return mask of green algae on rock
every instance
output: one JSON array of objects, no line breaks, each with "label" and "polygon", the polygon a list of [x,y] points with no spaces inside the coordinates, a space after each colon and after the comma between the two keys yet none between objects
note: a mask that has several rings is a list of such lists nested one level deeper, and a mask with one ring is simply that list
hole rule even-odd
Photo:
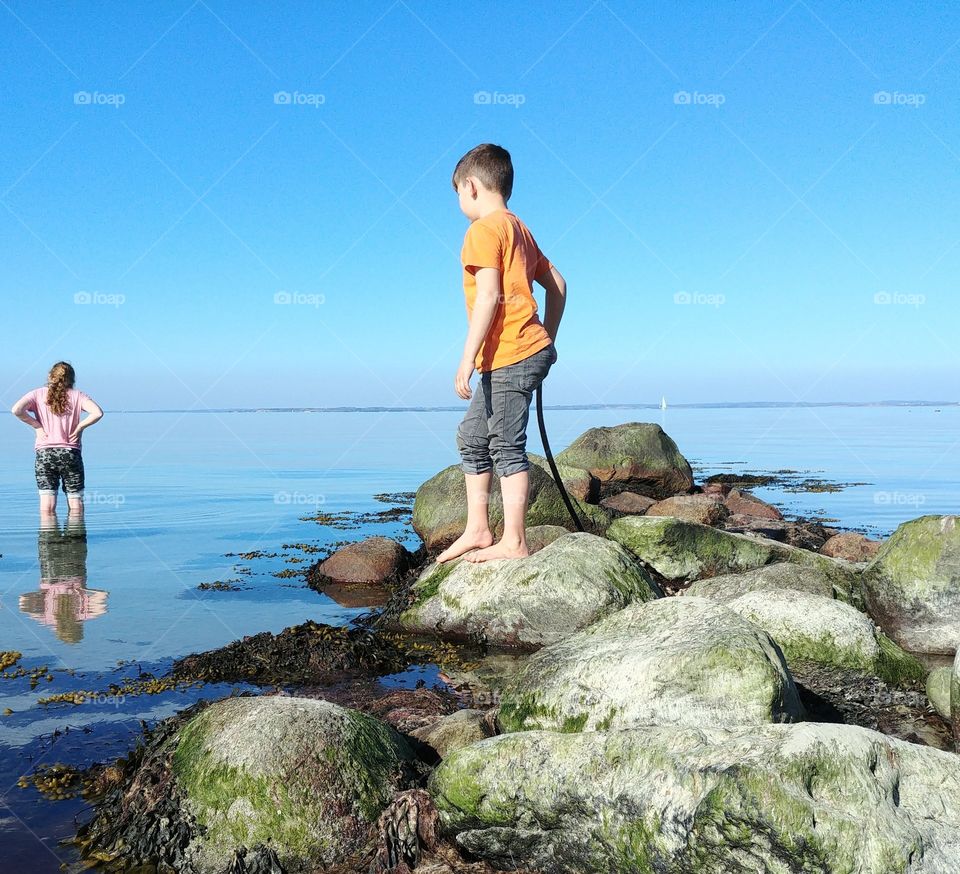
[{"label": "green algae on rock", "polygon": [[798,693],[779,650],[767,633],[726,607],[701,598],[675,597],[631,605],[581,631],[535,653],[503,689],[497,720],[504,732],[537,729],[580,731],[630,728],[644,723],[723,726],[795,720],[804,716]]},{"label": "green algae on rock", "polygon": [[646,726],[618,731],[569,734],[546,731],[517,732],[486,739],[451,754],[431,776],[428,788],[440,812],[442,827],[463,848],[498,867],[519,860],[548,874],[575,872],[656,872],[660,874],[815,871],[824,874],[892,874],[896,872],[952,872],[960,855],[960,757],[851,726],[803,723],[791,725],[775,724],[727,730],[710,727]]},{"label": "green algae on rock", "polygon": [[587,470],[602,483],[628,484],[631,489],[659,499],[690,490],[694,486],[691,467],[674,442],[659,425],[651,423],[625,423],[617,426],[591,428],[579,437],[555,458],[558,464]]},{"label": "green algae on rock", "polygon": [[668,580],[694,580],[744,572],[779,562],[787,562],[816,569],[829,579],[836,597],[860,608],[863,602],[857,568],[850,563],[761,537],[723,531],[709,526],[670,517],[626,516],[615,520],[606,531],[607,537],[620,543]]},{"label": "green algae on rock", "polygon": [[910,651],[937,654],[954,654],[960,637],[960,518],[953,515],[927,515],[901,524],[885,542],[863,572],[863,578],[869,612],[892,638]]},{"label": "green algae on rock", "polygon": [[790,589],[748,592],[726,603],[728,607],[765,630],[780,645],[789,666],[795,661],[805,659],[814,662],[863,671],[895,684],[907,680],[923,679],[927,672],[917,658],[905,652],[877,628],[869,616],[838,600],[818,594]]},{"label": "green algae on rock", "polygon": [[563,535],[529,557],[521,559],[501,559],[475,564],[461,559],[439,565],[431,564],[412,587],[413,604],[400,617],[400,624],[408,631],[431,633],[454,639],[482,638],[493,645],[535,648],[555,641],[636,600],[648,600],[662,595],[655,581],[623,547],[603,538],[580,532]]},{"label": "green algae on rock", "polygon": [[171,770],[183,794],[185,806],[202,830],[188,849],[198,871],[220,872],[231,860],[236,848],[269,844],[289,871],[338,861],[367,841],[373,824],[396,790],[403,764],[414,757],[405,740],[390,727],[366,715],[320,700],[275,696],[255,698],[230,698],[213,704],[186,723],[177,734]]},{"label": "green algae on rock", "polygon": [[[414,530],[422,539],[427,550],[432,553],[451,543],[465,530],[467,510],[464,475],[459,465],[450,465],[422,484],[416,492],[412,522]],[[526,523],[530,527],[540,525],[559,525],[569,529],[572,523],[559,491],[550,473],[532,463],[529,472],[530,492]],[[600,535],[610,523],[610,514],[599,506],[581,501],[571,494],[571,500],[586,529]],[[498,477],[493,477],[488,513],[491,529],[496,537],[502,533],[503,521],[502,497]]]}]

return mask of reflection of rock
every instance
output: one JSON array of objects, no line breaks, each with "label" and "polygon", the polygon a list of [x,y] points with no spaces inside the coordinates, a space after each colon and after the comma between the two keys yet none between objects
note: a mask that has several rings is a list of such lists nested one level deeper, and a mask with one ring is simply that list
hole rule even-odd
[{"label": "reflection of rock", "polygon": [[340,583],[330,582],[323,585],[322,592],[340,606],[346,608],[359,608],[380,606],[386,602],[388,594],[384,588],[378,585],[362,583]]},{"label": "reflection of rock", "polygon": [[68,643],[78,643],[83,637],[82,623],[106,613],[107,591],[86,588],[87,539],[84,522],[71,517],[62,530],[55,520],[41,527],[38,536],[38,549],[41,577],[38,591],[21,594],[19,598],[19,609],[42,624],[52,627],[59,638]]}]

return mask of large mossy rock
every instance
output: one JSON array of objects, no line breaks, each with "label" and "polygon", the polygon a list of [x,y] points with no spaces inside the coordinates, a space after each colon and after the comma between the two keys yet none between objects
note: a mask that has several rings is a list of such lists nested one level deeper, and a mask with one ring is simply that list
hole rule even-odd
[{"label": "large mossy rock", "polygon": [[834,598],[793,589],[784,589],[778,592],[769,590],[749,592],[727,602],[726,606],[765,630],[779,645],[789,665],[804,660],[841,668],[849,668],[880,677],[890,683],[924,679],[927,671],[915,657],[905,652],[877,628],[869,616]]},{"label": "large mossy rock", "polygon": [[400,624],[409,631],[429,633],[453,639],[484,638],[489,644],[533,649],[558,640],[634,601],[662,597],[662,593],[649,573],[621,545],[588,533],[566,533],[527,558],[493,560],[477,564],[460,559],[427,567],[412,588],[413,604],[400,616]]},{"label": "large mossy rock", "polygon": [[439,810],[443,829],[463,848],[501,868],[523,865],[551,874],[602,872],[677,874],[731,874],[735,872],[872,874],[955,872],[960,854],[960,757],[853,726],[801,723],[760,726],[735,730],[670,726],[568,734],[544,731],[519,732],[489,738],[451,754],[432,775],[428,787]]},{"label": "large mossy rock", "polygon": [[[599,496],[599,482],[589,471],[564,464],[557,463],[555,459],[560,477],[565,489],[570,497],[574,497],[581,501],[596,503]],[[527,453],[530,463],[539,467],[552,477],[552,473],[547,458],[533,453]]]},{"label": "large mossy rock", "polygon": [[738,534],[671,517],[627,516],[615,520],[607,530],[606,536],[622,544],[643,562],[670,581],[688,581],[739,573],[779,562],[786,562],[815,569],[830,580],[835,596],[860,609],[863,605],[860,580],[856,567],[850,563],[758,536]]},{"label": "large mossy rock", "polygon": [[960,638],[960,517],[953,515],[928,515],[901,524],[884,544],[862,574],[869,612],[892,638],[912,652],[954,654]]},{"label": "large mossy rock", "polygon": [[314,870],[316,866],[333,864],[360,848],[369,838],[372,826],[396,790],[395,780],[405,762],[414,758],[405,740],[395,730],[369,716],[320,700],[281,696],[227,698],[208,706],[179,729],[171,766],[188,812],[204,830],[191,844],[188,852],[198,871],[220,873],[232,859],[236,848],[270,844],[287,871]]},{"label": "large mossy rock", "polygon": [[[422,484],[417,490],[413,510],[412,525],[430,553],[436,552],[450,544],[463,533],[467,518],[467,507],[464,474],[459,465],[451,465]],[[543,525],[558,525],[571,530],[573,523],[551,474],[533,462],[528,470],[530,490],[526,523],[528,527]],[[571,493],[571,500],[587,531],[601,535],[610,523],[611,515],[600,506],[580,501]],[[499,479],[495,475],[492,480],[488,517],[491,529],[497,538],[501,535],[503,527],[503,507]]]},{"label": "large mossy rock", "polygon": [[786,590],[802,591],[826,597],[835,597],[832,579],[818,568],[782,561],[738,573],[724,574],[695,581],[685,590],[685,594],[708,598],[726,604],[750,592],[778,592]]},{"label": "large mossy rock", "polygon": [[626,423],[617,426],[592,428],[579,437],[556,457],[557,463],[587,470],[602,483],[628,484],[632,490],[660,499],[692,489],[693,481],[691,467],[674,442],[658,425],[650,423]]},{"label": "large mossy rock", "polygon": [[504,731],[543,729],[570,731],[630,728],[646,723],[721,726],[764,723],[802,718],[803,712],[798,693],[779,650],[764,631],[725,607],[701,598],[675,597],[631,605],[580,632],[537,652],[504,689],[497,721]]}]

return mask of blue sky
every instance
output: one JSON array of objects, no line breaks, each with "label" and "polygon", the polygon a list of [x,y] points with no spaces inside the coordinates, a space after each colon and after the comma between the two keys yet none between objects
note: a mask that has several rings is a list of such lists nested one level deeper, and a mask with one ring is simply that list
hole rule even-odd
[{"label": "blue sky", "polygon": [[47,367],[60,357],[76,364],[80,385],[109,409],[252,406],[461,404],[451,387],[466,328],[458,255],[466,224],[448,180],[459,155],[481,141],[499,142],[513,153],[517,183],[510,203],[569,282],[570,297],[546,394],[547,403],[768,401],[957,400],[956,279],[960,265],[958,80],[960,8],[933,4],[778,2],[648,4],[372,2],[273,5],[217,2],[60,4],[1,3],[0,244],[4,339],[0,352],[4,404],[43,381]]}]

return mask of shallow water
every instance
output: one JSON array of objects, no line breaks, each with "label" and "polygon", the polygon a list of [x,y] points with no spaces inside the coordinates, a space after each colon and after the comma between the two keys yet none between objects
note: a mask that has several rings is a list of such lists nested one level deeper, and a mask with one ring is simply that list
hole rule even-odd
[{"label": "shallow water", "polygon": [[[346,622],[367,608],[345,607],[305,587],[302,578],[274,574],[307,567],[314,557],[297,546],[319,547],[373,533],[402,537],[411,549],[419,544],[410,531],[396,522],[339,530],[300,520],[317,512],[378,512],[395,505],[374,499],[378,493],[410,492],[440,468],[457,460],[454,435],[461,411],[434,411],[314,413],[112,413],[86,435],[87,502],[84,524],[69,523],[63,506],[57,527],[40,530],[37,523],[30,433],[10,416],[0,420],[0,649],[21,651],[26,669],[45,665],[54,678],[31,690],[28,678],[0,679],[0,707],[14,711],[0,720],[0,840],[5,864],[36,872],[56,871],[72,855],[56,841],[72,833],[74,816],[84,816],[82,801],[44,802],[34,788],[18,789],[16,779],[41,763],[86,764],[125,753],[139,731],[141,718],[152,723],[199,698],[229,694],[230,685],[66,704],[38,704],[39,697],[79,689],[98,690],[142,672],[165,673],[173,659],[264,630],[276,632],[309,618],[330,623]],[[901,522],[919,515],[960,511],[960,469],[954,460],[960,434],[960,407],[926,407],[711,408],[546,410],[550,440],[555,454],[588,427],[650,420],[662,424],[694,466],[698,480],[713,473],[788,470],[833,482],[861,483],[833,493],[788,493],[779,488],[754,490],[790,514],[826,516],[842,526],[885,537]],[[232,580],[240,591],[197,591],[199,583]],[[233,555],[257,550],[274,556],[248,559]],[[533,425],[528,449],[543,451]]]}]

